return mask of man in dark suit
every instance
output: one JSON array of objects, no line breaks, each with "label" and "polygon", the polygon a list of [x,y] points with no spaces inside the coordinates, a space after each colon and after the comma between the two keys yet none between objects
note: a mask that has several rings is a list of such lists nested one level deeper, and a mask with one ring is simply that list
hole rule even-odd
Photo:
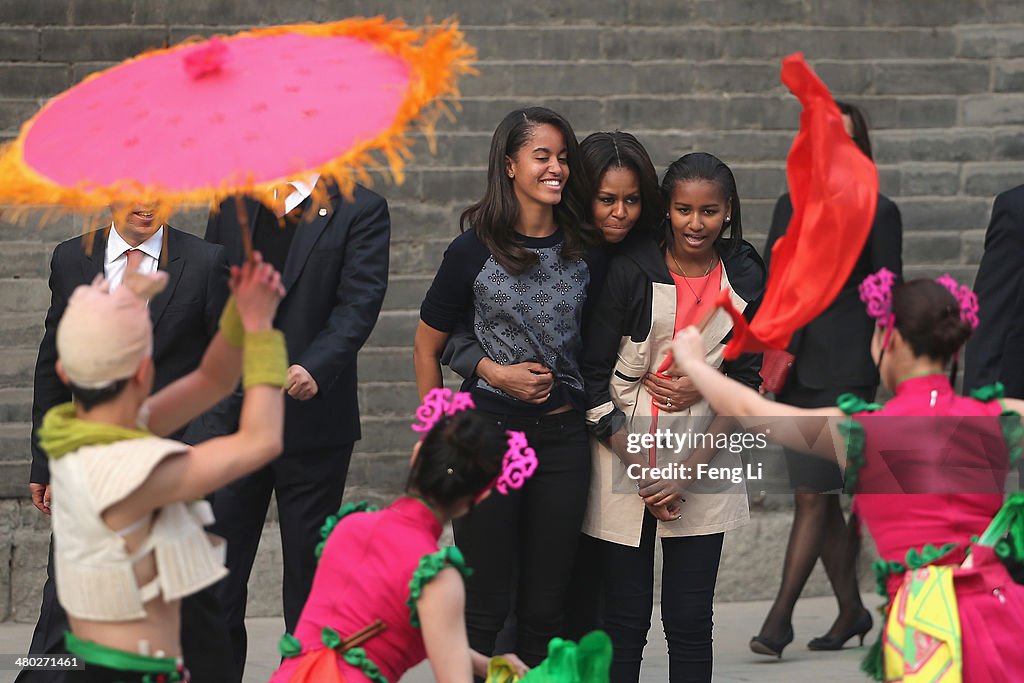
[{"label": "man in dark suit", "polygon": [[997,195],[984,241],[984,251],[973,288],[979,299],[979,325],[967,344],[964,380],[964,389],[969,390],[997,382],[1003,382],[1008,397],[1024,398],[1024,184]]},{"label": "man in dark suit", "polygon": [[[36,364],[34,382],[31,488],[34,505],[48,515],[50,511],[49,472],[46,457],[39,447],[35,435],[48,409],[71,400],[70,391],[56,375],[56,330],[70,296],[78,286],[92,282],[97,275],[104,275],[112,287],[119,286],[127,269],[153,273],[158,267],[168,273],[168,286],[148,303],[153,326],[153,360],[155,368],[154,392],[195,369],[215,332],[227,295],[227,264],[223,248],[155,221],[147,207],[133,207],[117,225],[66,241],[55,247],[50,266],[51,303],[45,318],[45,330]],[[185,599],[182,605],[182,645],[194,682],[218,683],[231,675],[231,663],[222,654],[228,643],[226,628],[212,588]],[[68,627],[67,618],[56,597],[51,548],[39,617],[29,651],[36,654],[64,652],[64,632]],[[201,416],[182,433],[171,436],[193,444],[214,435]],[[23,671],[17,682],[65,681],[65,671]]]},{"label": "man in dark suit", "polygon": [[[279,188],[275,211],[247,198],[240,213],[236,200],[225,201],[209,220],[206,239],[226,246],[229,263],[238,264],[245,260],[241,229],[249,230],[254,248],[282,273],[286,295],[279,306],[275,324],[286,336],[290,361],[285,418],[284,453],[274,463],[214,493],[216,532],[228,541],[227,564],[230,574],[222,581],[220,595],[232,635],[239,675],[244,665],[247,644],[244,623],[247,585],[272,492],[277,502],[284,563],[283,603],[287,631],[293,631],[311,587],[316,565],[315,549],[324,519],[339,509],[354,442],[361,437],[357,397],[356,356],[375,325],[387,286],[391,221],[384,198],[358,185],[351,200],[346,200],[332,183],[320,185],[328,202],[320,207],[309,198],[318,179],[314,177]],[[225,429],[235,429],[238,403],[223,415]]]}]

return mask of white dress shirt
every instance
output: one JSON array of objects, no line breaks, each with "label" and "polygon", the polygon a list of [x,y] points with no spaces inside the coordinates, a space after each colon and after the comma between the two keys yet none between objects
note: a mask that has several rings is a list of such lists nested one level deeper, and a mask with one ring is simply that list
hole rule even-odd
[{"label": "white dress shirt", "polygon": [[[127,252],[133,249],[120,235],[117,231],[116,226],[112,225],[107,241],[104,265],[105,276],[110,286],[110,291],[114,291],[119,287],[123,280],[127,264]],[[142,274],[150,274],[157,271],[163,243],[164,226],[161,226],[151,237],[136,248],[144,254],[138,270]]]},{"label": "white dress shirt", "polygon": [[301,180],[294,180],[289,183],[293,189],[291,193],[285,198],[283,215],[289,213],[301,204],[304,200],[310,196],[315,185],[319,178],[319,174],[312,174],[308,178]]}]

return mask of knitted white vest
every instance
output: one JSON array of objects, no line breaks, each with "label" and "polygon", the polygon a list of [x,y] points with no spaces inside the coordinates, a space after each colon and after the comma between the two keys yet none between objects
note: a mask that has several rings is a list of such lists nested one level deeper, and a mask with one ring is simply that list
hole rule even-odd
[{"label": "knitted white vest", "polygon": [[151,549],[156,563],[157,579],[145,587],[138,587],[131,557],[122,538],[102,521],[103,512],[135,491],[165,457],[184,452],[189,446],[172,440],[151,437],[85,447],[50,461],[55,570],[58,599],[68,614],[78,618],[99,621],[126,621],[145,617],[144,603],[162,593],[165,601],[176,600],[199,591],[221,579],[227,572],[223,565],[225,548],[222,539],[206,534],[202,528],[214,521],[207,501],[169,504],[156,511],[150,534],[141,547]]}]

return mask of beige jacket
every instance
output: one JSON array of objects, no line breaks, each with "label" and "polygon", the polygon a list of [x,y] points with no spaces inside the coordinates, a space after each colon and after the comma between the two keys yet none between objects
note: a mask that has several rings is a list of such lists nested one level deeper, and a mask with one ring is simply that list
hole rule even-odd
[{"label": "beige jacket", "polygon": [[[669,352],[674,334],[676,294],[674,285],[653,282],[652,328],[644,341],[635,343],[629,335],[622,337],[615,369],[610,381],[613,402],[627,417],[626,429],[633,434],[648,433],[652,425],[651,397],[641,381],[647,372],[657,372]],[[634,482],[617,456],[601,442],[592,438],[592,476],[583,532],[595,538],[635,547],[639,547],[645,507]],[[691,485],[681,506],[681,519],[670,522],[658,522],[658,535],[666,537],[692,536],[724,532],[742,526],[749,518],[745,484],[726,481],[700,480]],[[690,429],[694,433],[703,432],[714,417],[707,402],[702,400],[687,411],[658,415],[656,427],[680,433]],[[718,309],[702,332],[708,364],[720,368],[723,359],[724,339],[732,329],[732,320],[724,310]],[[657,450],[656,466],[662,467],[670,463],[685,463],[692,450],[684,447],[677,455],[674,448]],[[715,467],[743,467],[738,454],[721,452],[710,464]],[[588,423],[595,424],[614,407],[610,403],[587,410]],[[748,304],[730,288],[732,304],[742,313]],[[723,267],[721,286],[729,289],[728,277]]]}]

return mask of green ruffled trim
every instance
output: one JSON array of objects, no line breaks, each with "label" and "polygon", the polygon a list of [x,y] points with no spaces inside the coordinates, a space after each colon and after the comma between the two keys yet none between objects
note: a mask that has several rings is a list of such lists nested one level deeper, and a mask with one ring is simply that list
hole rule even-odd
[{"label": "green ruffled trim", "polygon": [[999,401],[1003,408],[1000,414],[1000,423],[1004,440],[1008,449],[1009,462],[1011,467],[1016,465],[1022,456],[1022,447],[1021,442],[1024,437],[1024,426],[1022,426],[1020,413],[1014,410],[1007,409],[1002,402],[1005,392],[1003,383],[996,383],[977,388],[969,392],[970,397],[983,402]]},{"label": "green ruffled trim", "polygon": [[318,544],[315,549],[315,554],[318,560],[321,556],[327,540],[340,520],[350,514],[358,512],[371,512],[376,511],[380,508],[366,501],[362,501],[357,503],[348,503],[343,505],[337,513],[328,517],[325,521],[320,530],[320,536],[322,540]]},{"label": "green ruffled trim", "polygon": [[850,393],[845,393],[837,398],[837,405],[845,414],[850,415],[860,412],[875,412],[883,409],[881,404],[866,401],[854,394]]},{"label": "green ruffled trim", "polygon": [[939,548],[927,543],[921,550],[909,548],[905,556],[905,562],[878,560],[872,564],[876,581],[876,592],[887,599],[878,610],[882,616],[882,623],[876,640],[866,654],[861,663],[861,670],[875,681],[882,681],[884,672],[882,641],[890,606],[888,597],[887,582],[890,575],[903,573],[910,569],[917,569],[934,563],[957,548],[958,544],[950,542]]},{"label": "green ruffled trim", "polygon": [[996,382],[996,383],[976,388],[969,392],[969,396],[974,399],[983,402],[987,402],[1004,398],[1005,388],[1002,383]]},{"label": "green ruffled trim", "polygon": [[1004,440],[1007,443],[1009,463],[1011,467],[1016,466],[1021,459],[1022,451],[1022,447],[1021,443],[1024,438],[1024,425],[1021,424],[1021,414],[1017,411],[1004,408],[1000,415],[1000,422]]},{"label": "green ruffled trim", "polygon": [[[345,661],[352,666],[359,668],[372,683],[389,683],[378,667],[367,655],[364,649],[359,647],[355,647],[339,652]],[[281,638],[278,645],[281,657],[290,658],[302,654],[302,643],[292,635],[286,633]],[[321,631],[321,641],[326,648],[338,651],[343,642],[339,632],[329,627],[324,627]]]},{"label": "green ruffled trim", "polygon": [[355,647],[348,650],[343,653],[343,657],[347,663],[360,669],[367,678],[374,683],[389,683],[378,667],[367,655],[363,648]]},{"label": "green ruffled trim", "polygon": [[453,545],[422,557],[409,583],[410,595],[406,602],[410,610],[409,620],[413,627],[420,628],[420,621],[418,616],[417,603],[422,594],[423,588],[430,581],[443,569],[450,566],[456,568],[465,578],[472,574],[472,570],[466,566],[464,558],[460,550]]},{"label": "green ruffled trim", "polygon": [[852,418],[852,414],[864,412],[875,412],[881,410],[882,406],[876,403],[870,403],[851,393],[844,393],[837,400],[837,406],[850,418],[846,421],[836,426],[844,438],[847,461],[844,486],[844,492],[852,494],[856,487],[859,476],[859,472],[865,464],[864,451],[866,439],[864,430],[862,425]]},{"label": "green ruffled trim", "polygon": [[1014,493],[1008,497],[1000,511],[996,514],[989,526],[978,541],[978,545],[993,547],[995,554],[1002,559],[1014,559],[1018,561],[1024,561],[1024,493]]},{"label": "green ruffled trim", "polygon": [[286,633],[281,636],[278,645],[279,654],[284,658],[289,658],[297,656],[302,653],[302,645],[300,641],[291,634]]}]

